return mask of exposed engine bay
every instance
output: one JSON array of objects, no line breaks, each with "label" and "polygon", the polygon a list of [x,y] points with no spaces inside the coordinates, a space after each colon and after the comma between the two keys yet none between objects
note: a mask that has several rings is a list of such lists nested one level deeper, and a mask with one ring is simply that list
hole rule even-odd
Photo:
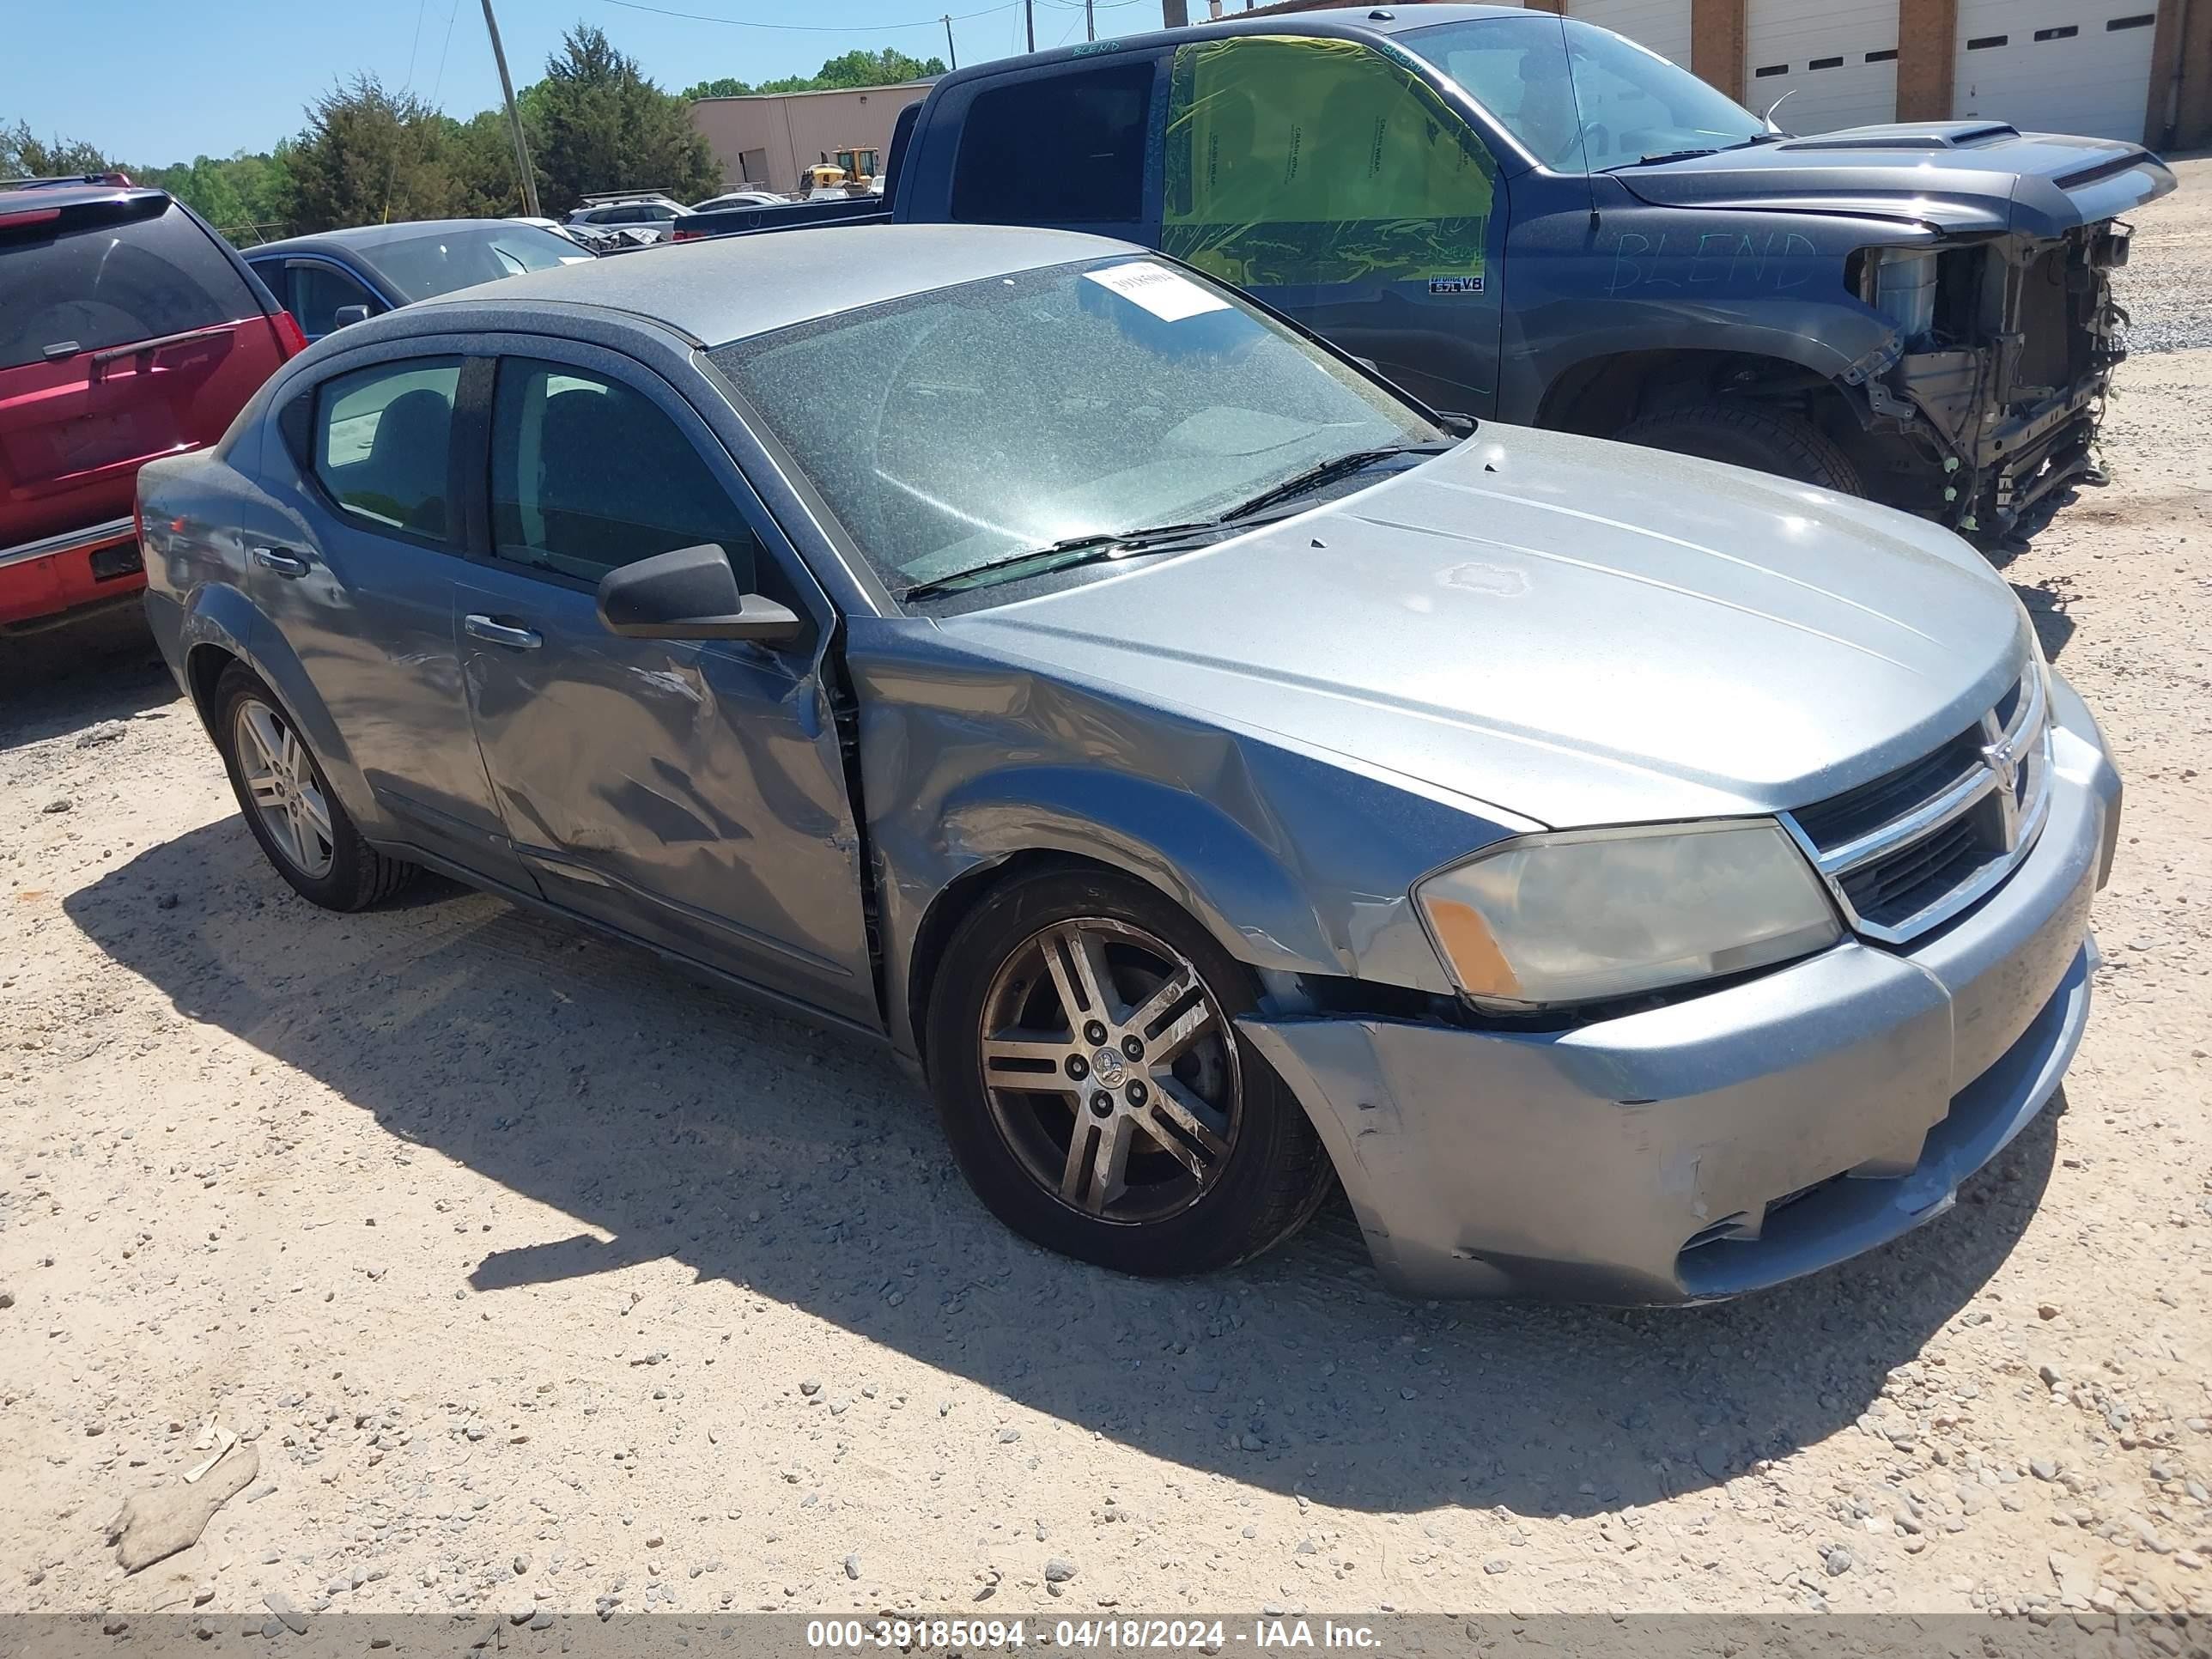
[{"label": "exposed engine bay", "polygon": [[1923,248],[1866,249],[1852,273],[1859,295],[1897,326],[1901,350],[1887,370],[1867,377],[1869,443],[1899,479],[1898,501],[1965,531],[1998,538],[2033,524],[2068,486],[2101,480],[2092,454],[2112,369],[2124,356],[2125,313],[2112,298],[2110,271],[2126,263],[2131,228],[2114,219],[2070,229],[2054,240],[2014,234]]}]

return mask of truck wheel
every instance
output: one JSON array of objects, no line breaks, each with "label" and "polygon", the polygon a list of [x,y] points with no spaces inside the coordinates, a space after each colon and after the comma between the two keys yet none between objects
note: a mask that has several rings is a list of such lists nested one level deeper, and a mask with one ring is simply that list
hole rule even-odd
[{"label": "truck wheel", "polygon": [[1328,1194],[1334,1171],[1301,1106],[1231,1023],[1255,1005],[1249,975],[1197,924],[1141,883],[1103,872],[1054,871],[1020,878],[993,891],[957,929],[937,973],[927,1015],[929,1072],[939,1112],[963,1174],[989,1209],[1018,1234],[1060,1253],[1132,1274],[1170,1275],[1217,1270],[1263,1252],[1301,1227]]},{"label": "truck wheel", "polygon": [[418,873],[417,866],[377,852],[362,840],[289,717],[267,687],[246,668],[234,663],[217,682],[212,730],[247,825],[276,872],[301,896],[327,908],[348,913],[368,908],[397,893]]},{"label": "truck wheel", "polygon": [[1632,421],[1613,435],[1619,441],[1761,471],[1844,495],[1861,497],[1866,493],[1858,470],[1847,454],[1811,423],[1801,417],[1755,404],[1715,403],[1694,405]]}]

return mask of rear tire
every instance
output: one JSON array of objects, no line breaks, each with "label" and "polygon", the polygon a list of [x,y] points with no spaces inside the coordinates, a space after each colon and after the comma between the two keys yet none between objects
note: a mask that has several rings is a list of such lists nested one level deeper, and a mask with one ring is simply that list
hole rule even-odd
[{"label": "rear tire", "polygon": [[1334,1172],[1303,1108],[1232,1024],[1255,1005],[1251,976],[1197,923],[1143,883],[1106,872],[1040,871],[994,890],[958,926],[940,961],[927,1012],[929,1073],[940,1117],[963,1174],[989,1209],[1017,1233],[1054,1251],[1128,1273],[1160,1277],[1216,1270],[1261,1254],[1300,1228],[1329,1193]]},{"label": "rear tire", "polygon": [[353,912],[369,908],[397,894],[419,873],[418,866],[379,852],[362,839],[329,784],[322,768],[276,696],[252,671],[234,662],[218,680],[213,702],[213,732],[246,824],[276,872],[302,896],[331,911]]},{"label": "rear tire", "polygon": [[1860,472],[1849,456],[1813,423],[1796,415],[1753,404],[1708,403],[1633,420],[1613,434],[1618,441],[1765,471],[1843,495],[1863,497],[1866,492]]}]

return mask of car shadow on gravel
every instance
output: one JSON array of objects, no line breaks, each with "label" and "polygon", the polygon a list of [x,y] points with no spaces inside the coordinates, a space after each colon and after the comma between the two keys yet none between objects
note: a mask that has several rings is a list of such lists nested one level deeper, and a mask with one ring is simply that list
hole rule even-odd
[{"label": "car shadow on gravel", "polygon": [[[2051,1175],[2057,1135],[2047,1111],[1940,1221],[1851,1265],[1717,1308],[1626,1312],[1531,1305],[1407,1303],[1383,1291],[1340,1205],[1278,1252],[1236,1272],[1184,1281],[1135,1281],[1045,1255],[1009,1235],[971,1198],[953,1169],[924,1092],[881,1052],[695,983],[642,953],[443,883],[425,884],[400,908],[348,918],[317,912],[283,887],[234,816],[145,850],[66,901],[67,914],[117,964],[150,981],[190,1019],[211,1022],[322,1082],[398,1138],[434,1149],[574,1224],[483,1256],[466,1279],[424,1287],[432,1297],[577,1283],[643,1261],[676,1260],[702,1280],[726,1279],[1171,1463],[1366,1511],[1481,1505],[1532,1517],[1612,1510],[1708,1486],[1856,1425],[1886,1378],[1948,1322],[1990,1316],[1969,1303],[2018,1240]],[[672,1322],[660,1340],[675,1351],[707,1334]]]},{"label": "car shadow on gravel", "polygon": [[2077,624],[2064,608],[2071,596],[2051,585],[2011,583],[2014,591],[2027,609],[2047,660],[2056,664],[2077,629]]},{"label": "car shadow on gravel", "polygon": [[103,721],[128,718],[178,700],[178,689],[160,659],[140,613],[133,608],[44,632],[0,635],[0,752],[90,727]]}]

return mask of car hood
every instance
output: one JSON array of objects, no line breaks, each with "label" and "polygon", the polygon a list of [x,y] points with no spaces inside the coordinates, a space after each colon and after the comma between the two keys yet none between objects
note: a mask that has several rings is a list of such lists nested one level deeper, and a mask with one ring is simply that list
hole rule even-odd
[{"label": "car hood", "polygon": [[940,622],[948,641],[1034,669],[1334,754],[1553,827],[1773,810],[1809,804],[1903,764],[1967,726],[2018,678],[2033,647],[2025,612],[2003,581],[1963,541],[1923,521],[1763,474],[1594,440],[1491,425],[1454,451],[1351,495],[1207,549],[1133,559],[1125,573]]},{"label": "car hood", "polygon": [[2112,217],[2173,190],[2174,176],[2158,159],[2136,145],[2100,139],[2023,132],[2002,123],[1959,121],[1857,127],[1657,165],[1618,170],[1611,175],[1636,198],[1656,205],[1705,210],[1779,210],[1905,219],[1954,232],[2016,232],[2044,239]]}]

